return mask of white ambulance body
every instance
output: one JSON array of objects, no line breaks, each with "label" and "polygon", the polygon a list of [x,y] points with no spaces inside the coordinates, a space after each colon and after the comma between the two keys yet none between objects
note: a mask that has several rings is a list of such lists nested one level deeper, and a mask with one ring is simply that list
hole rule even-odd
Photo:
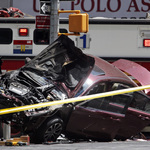
[{"label": "white ambulance body", "polygon": [[[86,34],[79,36],[81,37],[76,37],[77,41],[76,42],[77,46],[82,48],[85,47],[85,48],[84,52],[87,53],[96,55],[102,57],[117,58],[121,57],[132,58],[150,58],[150,39],[150,20],[142,19],[141,20],[137,19],[134,20],[130,19],[90,19],[90,21],[89,32],[85,35]],[[144,42],[144,40],[148,40],[145,42],[149,42],[148,46],[144,45],[143,46]]]},{"label": "white ambulance body", "polygon": [[[101,57],[110,61],[113,61],[120,58],[125,58],[130,59],[144,63],[144,67],[146,64],[146,68],[150,69],[149,65],[150,61],[150,19],[124,19],[94,18],[89,20],[89,33],[83,33],[79,36],[70,36],[70,38],[74,40],[76,45],[77,46],[82,49],[84,53],[95,55]],[[2,56],[3,63],[2,68],[4,70],[9,70],[16,69],[22,66],[26,57],[34,57],[46,47],[49,45],[49,29],[44,28],[36,29],[36,19],[28,17],[26,18],[0,18],[0,56]],[[60,19],[60,26],[61,32],[68,32],[69,27],[68,26],[68,19]]]}]

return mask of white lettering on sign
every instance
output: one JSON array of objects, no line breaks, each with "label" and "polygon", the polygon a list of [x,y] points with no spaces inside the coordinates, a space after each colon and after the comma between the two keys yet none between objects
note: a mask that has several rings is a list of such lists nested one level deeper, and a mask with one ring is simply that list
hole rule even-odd
[{"label": "white lettering on sign", "polygon": [[[82,10],[80,11],[84,13],[84,12],[88,13],[90,17],[133,17],[145,17],[147,12],[150,12],[150,0],[77,0],[73,1],[60,1],[60,9],[69,10]],[[28,14],[36,16],[37,15],[39,15],[40,1],[38,0],[25,0],[27,1],[19,0],[14,0],[13,3],[13,7],[19,8],[19,9]],[[68,14],[60,14],[60,17],[68,17]]]},{"label": "white lettering on sign", "polygon": [[50,17],[48,16],[36,16],[36,28],[50,28]]}]

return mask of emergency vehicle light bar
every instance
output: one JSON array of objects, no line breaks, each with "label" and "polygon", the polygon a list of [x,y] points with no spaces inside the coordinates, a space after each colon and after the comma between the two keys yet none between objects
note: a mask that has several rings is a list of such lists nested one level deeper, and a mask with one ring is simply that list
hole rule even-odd
[{"label": "emergency vehicle light bar", "polygon": [[19,28],[19,36],[28,36],[28,28]]}]

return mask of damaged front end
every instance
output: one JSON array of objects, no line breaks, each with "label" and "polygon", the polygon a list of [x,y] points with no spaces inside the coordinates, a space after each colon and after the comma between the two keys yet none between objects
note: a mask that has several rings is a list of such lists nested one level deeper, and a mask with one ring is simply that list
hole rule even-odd
[{"label": "damaged front end", "polygon": [[[8,72],[1,76],[0,85],[0,109],[7,108],[29,105],[46,102],[57,100],[63,100],[69,97],[72,97],[73,94],[71,94],[75,87],[87,77],[94,63],[94,59],[82,53],[81,50],[74,46],[74,42],[66,36],[62,35],[56,41],[46,48],[38,55],[31,60],[26,63],[26,65],[17,70]],[[4,115],[0,116],[0,119],[4,122],[10,121],[22,126],[24,129],[28,126],[30,121],[32,125],[31,131],[34,127],[33,123],[34,124],[41,123],[37,125],[40,126],[45,119],[42,119],[48,117],[55,113],[60,109],[64,110],[61,105],[58,106],[53,106],[35,109],[25,111],[12,114]]]}]

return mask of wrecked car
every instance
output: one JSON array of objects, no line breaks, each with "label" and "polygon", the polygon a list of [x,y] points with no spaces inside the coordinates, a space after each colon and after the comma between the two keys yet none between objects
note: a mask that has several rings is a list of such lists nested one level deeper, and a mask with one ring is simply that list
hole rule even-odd
[{"label": "wrecked car", "polygon": [[[38,55],[31,60],[28,61],[24,66],[17,70],[5,73],[1,76],[0,85],[1,89],[0,92],[0,109],[34,104],[52,101],[63,100],[70,98],[116,90],[138,86],[134,82],[121,71],[108,62],[96,57],[84,54],[79,48],[75,47],[74,42],[65,35],[61,35],[60,37]],[[150,123],[150,114],[149,110],[150,102],[149,97],[142,91],[138,92],[135,92],[90,100],[74,103],[52,106],[24,111],[0,116],[1,121],[5,123],[11,120],[12,126],[12,132],[16,133],[18,131],[24,134],[29,134],[33,143],[41,143],[47,141],[55,141],[62,133],[69,139],[76,140],[83,139],[85,140],[90,139],[100,141],[111,141],[115,138],[119,140],[124,140],[138,133],[146,126]]]}]

